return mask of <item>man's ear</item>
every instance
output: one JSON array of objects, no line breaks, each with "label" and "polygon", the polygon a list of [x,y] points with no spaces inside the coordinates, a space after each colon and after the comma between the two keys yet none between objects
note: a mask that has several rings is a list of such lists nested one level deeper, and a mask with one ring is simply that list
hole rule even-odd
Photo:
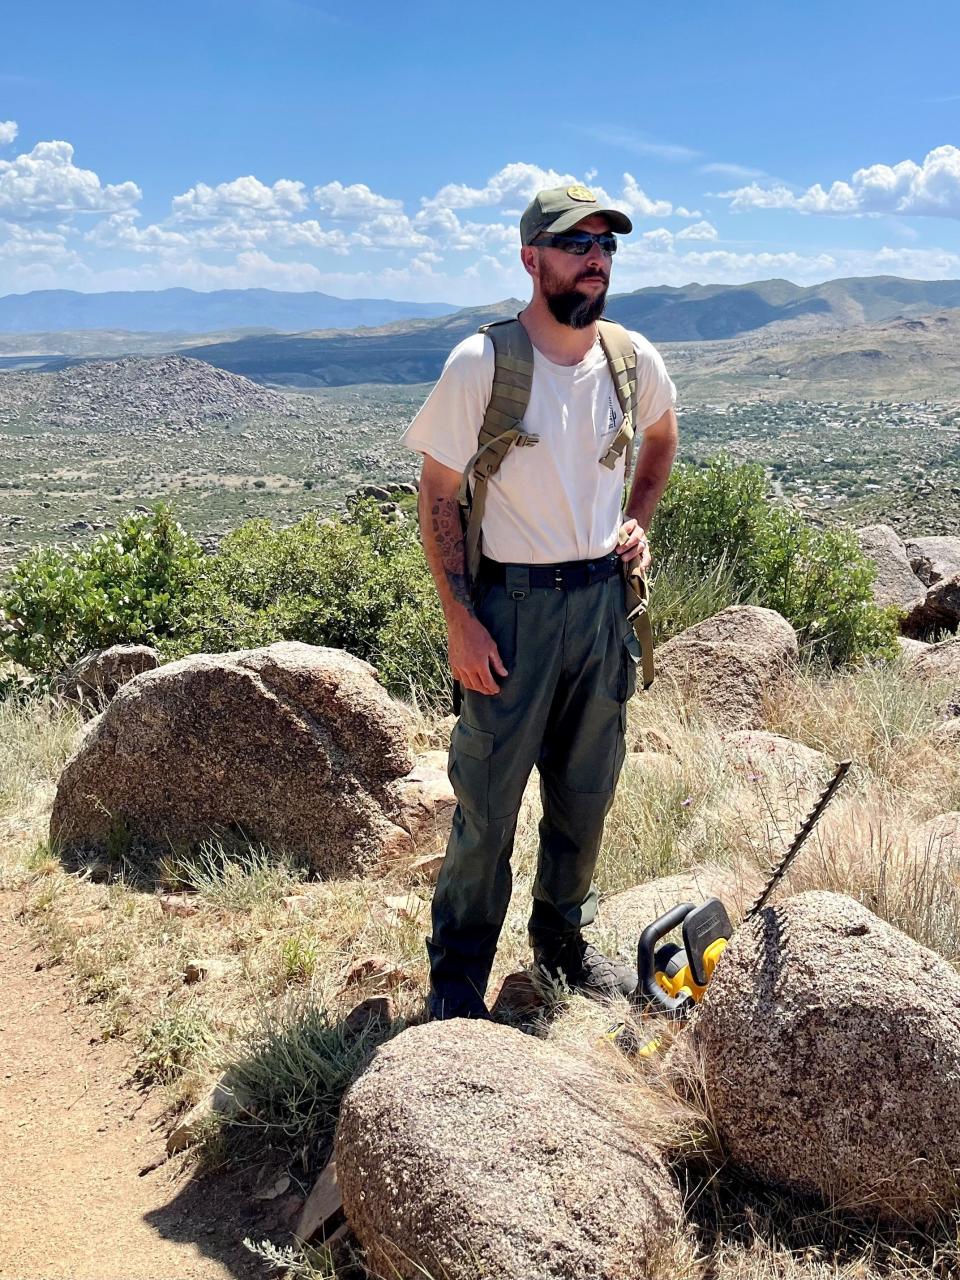
[{"label": "man's ear", "polygon": [[523,267],[532,278],[536,279],[539,274],[539,255],[533,246],[521,246],[520,256]]}]

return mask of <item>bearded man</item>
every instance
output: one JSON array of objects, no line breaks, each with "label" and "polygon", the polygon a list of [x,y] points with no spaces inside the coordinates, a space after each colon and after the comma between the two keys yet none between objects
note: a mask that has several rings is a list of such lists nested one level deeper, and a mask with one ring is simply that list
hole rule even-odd
[{"label": "bearded man", "polygon": [[625,612],[623,565],[651,561],[645,532],[668,479],[676,451],[675,390],[658,352],[638,333],[629,333],[637,363],[633,427],[641,442],[625,508],[625,458],[610,459],[624,418],[597,324],[604,310],[617,236],[633,230],[626,213],[602,206],[587,188],[577,186],[540,191],[520,219],[521,261],[532,281],[532,299],[517,318],[532,346],[533,371],[522,426],[537,448],[510,448],[487,487],[482,523],[482,557],[476,581],[469,581],[458,498],[462,473],[473,462],[494,382],[495,353],[489,334],[472,335],[452,350],[439,380],[403,438],[408,447],[423,454],[419,499],[421,538],[446,617],[450,668],[462,694],[461,712],[451,738],[450,775],[459,803],[433,901],[429,1017],[490,1017],[483,999],[512,889],[510,861],[521,799],[532,768],[538,766],[543,813],[529,933],[535,964],[544,975],[599,999],[633,992],[638,976],[629,964],[603,956],[581,933],[594,919],[598,902],[593,880],[604,825],[625,755],[626,704],[635,687],[639,650]]}]

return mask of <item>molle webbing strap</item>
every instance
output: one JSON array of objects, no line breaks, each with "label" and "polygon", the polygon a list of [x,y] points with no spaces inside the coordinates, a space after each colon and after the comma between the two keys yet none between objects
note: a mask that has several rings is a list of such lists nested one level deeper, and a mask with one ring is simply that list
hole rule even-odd
[{"label": "molle webbing strap", "polygon": [[653,635],[649,609],[649,585],[645,576],[638,566],[626,571],[625,582],[625,599],[627,615],[640,646],[643,689],[648,689],[653,682],[655,673],[653,657]]},{"label": "molle webbing strap", "polygon": [[626,330],[616,323],[602,320],[597,322],[599,337],[608,363],[623,417],[619,431],[601,461],[603,465],[613,470],[626,449],[625,470],[625,480],[628,487],[630,482],[631,459],[636,410],[637,386],[637,359],[632,340]]},{"label": "molle webbing strap", "polygon": [[478,448],[464,469],[458,497],[461,508],[466,514],[465,553],[467,573],[471,583],[476,581],[481,555],[481,531],[488,481],[498,470],[511,445],[536,445],[540,437],[524,431],[522,421],[530,396],[533,374],[533,349],[526,331],[517,319],[482,326],[480,331],[488,334],[494,347],[495,369],[491,395],[478,436]]}]

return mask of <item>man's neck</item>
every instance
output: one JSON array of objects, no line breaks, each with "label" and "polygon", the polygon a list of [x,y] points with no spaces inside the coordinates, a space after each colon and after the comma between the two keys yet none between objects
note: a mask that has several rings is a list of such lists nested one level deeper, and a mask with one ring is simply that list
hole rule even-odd
[{"label": "man's neck", "polygon": [[555,319],[545,301],[536,296],[518,316],[534,347],[555,364],[569,366],[579,364],[586,356],[596,342],[598,334],[597,325],[593,323],[581,329],[562,324]]}]

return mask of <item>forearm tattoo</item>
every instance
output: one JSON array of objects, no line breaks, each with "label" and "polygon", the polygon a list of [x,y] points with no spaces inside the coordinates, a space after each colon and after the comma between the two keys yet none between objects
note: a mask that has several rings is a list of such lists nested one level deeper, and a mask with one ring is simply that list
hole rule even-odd
[{"label": "forearm tattoo", "polygon": [[431,510],[433,536],[438,547],[444,573],[454,599],[473,613],[465,560],[465,545],[458,500],[449,498],[439,498],[433,504]]}]

